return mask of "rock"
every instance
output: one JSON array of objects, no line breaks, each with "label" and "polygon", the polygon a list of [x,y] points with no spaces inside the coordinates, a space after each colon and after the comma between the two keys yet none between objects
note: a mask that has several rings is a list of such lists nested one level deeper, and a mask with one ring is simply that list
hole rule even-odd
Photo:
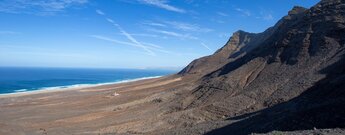
[{"label": "rock", "polygon": [[115,91],[112,95],[113,96],[119,96],[121,94],[116,93]]},{"label": "rock", "polygon": [[[308,130],[324,128],[334,128],[338,127],[345,128],[345,90],[345,27],[345,0],[323,0],[309,9],[296,6],[274,26],[261,33],[250,33],[242,31],[236,31],[226,44],[212,55],[194,60],[177,75],[197,78],[197,82],[191,91],[184,95],[186,110],[192,109],[196,113],[208,118],[215,118],[212,116],[226,116],[230,119],[240,120],[240,122],[232,123],[210,132],[208,134],[249,134],[255,132],[262,132],[278,130]],[[194,130],[204,130],[214,125],[210,124],[201,125]],[[224,118],[220,117],[219,122]]]}]

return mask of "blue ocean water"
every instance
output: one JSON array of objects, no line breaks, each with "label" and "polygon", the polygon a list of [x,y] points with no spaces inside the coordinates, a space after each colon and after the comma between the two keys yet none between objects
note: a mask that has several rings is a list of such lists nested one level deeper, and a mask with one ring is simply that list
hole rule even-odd
[{"label": "blue ocean water", "polygon": [[126,69],[87,69],[65,68],[28,68],[0,67],[0,94],[4,94],[22,92],[38,90],[46,89],[59,88],[65,88],[75,86],[86,85],[90,85],[108,83],[114,83],[123,81],[127,81],[135,79],[154,77],[168,75],[178,71],[166,70],[148,70]]}]

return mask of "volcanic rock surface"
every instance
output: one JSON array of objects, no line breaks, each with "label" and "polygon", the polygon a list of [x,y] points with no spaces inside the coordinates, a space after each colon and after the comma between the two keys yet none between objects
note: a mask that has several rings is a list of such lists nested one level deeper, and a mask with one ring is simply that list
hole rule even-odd
[{"label": "volcanic rock surface", "polygon": [[[185,76],[202,76],[197,85],[182,102],[183,108],[188,109],[194,108],[194,113],[215,120],[224,119],[224,121],[210,124],[203,123],[198,125],[195,130],[211,127],[217,128],[207,134],[248,134],[254,132],[267,132],[275,130],[289,131],[294,130],[301,130],[317,128],[345,128],[345,52],[345,0],[323,0],[316,5],[309,9],[296,6],[274,26],[261,33],[255,34],[242,31],[235,32],[226,45],[212,55],[195,60],[178,74]],[[218,124],[223,126],[213,126]]]}]

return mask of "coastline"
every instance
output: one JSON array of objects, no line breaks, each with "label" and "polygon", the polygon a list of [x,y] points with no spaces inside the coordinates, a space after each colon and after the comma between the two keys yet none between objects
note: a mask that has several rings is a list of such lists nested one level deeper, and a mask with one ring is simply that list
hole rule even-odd
[{"label": "coastline", "polygon": [[[194,82],[193,80],[187,79],[180,76],[172,75],[168,75],[162,77],[156,78],[126,81],[121,83],[101,85],[94,87],[89,87],[42,91],[36,91],[23,94],[24,93],[15,94],[4,96],[10,98],[0,98],[0,106],[1,110],[0,117],[0,134],[12,135],[25,134],[105,134],[112,133],[125,134],[129,131],[140,132],[144,129],[147,133],[155,129],[165,117],[162,117],[166,110],[161,108],[164,103],[168,103],[176,97],[177,92],[185,89],[177,89],[182,85]],[[158,119],[147,119],[150,118],[157,118],[158,115]]]},{"label": "coastline", "polygon": [[20,92],[8,93],[0,94],[0,98],[4,98],[15,97],[31,95],[47,93],[60,92],[66,91],[77,90],[88,88],[93,88],[98,87],[109,86],[113,85],[129,83],[145,80],[156,79],[168,76],[170,75],[166,75],[164,76],[154,76],[137,78],[133,79],[129,79],[113,82],[109,82],[93,84],[77,84],[65,86],[58,86],[42,88],[35,90],[24,91]]}]

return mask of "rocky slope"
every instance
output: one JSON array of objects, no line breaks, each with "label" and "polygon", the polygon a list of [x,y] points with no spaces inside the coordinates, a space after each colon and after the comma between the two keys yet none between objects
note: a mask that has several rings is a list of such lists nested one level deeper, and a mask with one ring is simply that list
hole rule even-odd
[{"label": "rocky slope", "polygon": [[172,132],[182,133],[235,134],[266,133],[275,130],[289,131],[294,130],[304,130],[316,128],[345,128],[345,73],[345,0],[323,0],[316,5],[309,9],[296,6],[274,26],[261,33],[255,34],[242,31],[235,32],[226,45],[212,55],[195,60],[179,73],[180,76],[201,76],[192,91],[186,93],[181,100],[176,101],[183,110],[189,110],[189,118],[200,120],[201,122],[188,129],[180,129]]},{"label": "rocky slope", "polygon": [[295,7],[274,26],[261,33],[249,33],[242,31],[235,32],[226,45],[212,55],[195,60],[178,74],[160,78],[127,83],[75,89],[71,90],[23,95],[0,97],[0,134],[12,135],[25,134],[55,134],[59,135],[82,134],[126,134],[189,134],[233,134],[237,135],[258,134],[345,134],[345,0],[323,0],[310,9]]}]

